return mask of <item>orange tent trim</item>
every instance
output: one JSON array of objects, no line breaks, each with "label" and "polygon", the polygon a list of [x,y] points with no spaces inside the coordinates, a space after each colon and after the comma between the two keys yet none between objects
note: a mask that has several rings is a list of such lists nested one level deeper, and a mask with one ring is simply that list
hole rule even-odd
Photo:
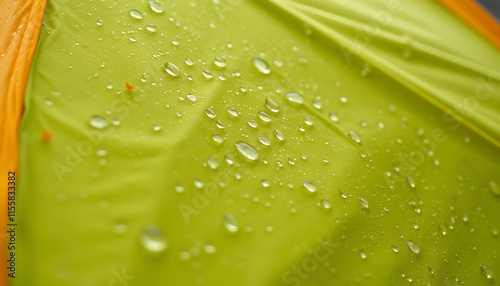
[{"label": "orange tent trim", "polygon": [[486,11],[478,4],[472,0],[439,0],[442,4],[459,16],[491,42],[500,50],[500,24]]}]

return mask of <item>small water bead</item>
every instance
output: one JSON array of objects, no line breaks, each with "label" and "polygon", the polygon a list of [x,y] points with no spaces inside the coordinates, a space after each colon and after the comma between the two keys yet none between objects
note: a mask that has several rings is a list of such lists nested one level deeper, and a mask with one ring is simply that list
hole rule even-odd
[{"label": "small water bead", "polygon": [[216,143],[221,144],[224,142],[224,138],[218,133],[213,133],[212,138]]},{"label": "small water bead", "polygon": [[272,121],[271,116],[269,114],[262,110],[261,109],[258,113],[259,118],[263,121],[263,122],[268,123]]},{"label": "small water bead", "polygon": [[186,190],[185,189],[181,184],[176,184],[174,188],[174,190],[178,193],[182,193]]},{"label": "small water bead", "polygon": [[180,70],[175,64],[167,62],[164,66],[165,71],[170,75],[173,77],[178,77],[180,74]]},{"label": "small water bead", "polygon": [[136,19],[141,20],[143,19],[143,17],[142,13],[134,9],[133,9],[129,11],[129,13],[131,17]]},{"label": "small water bead", "polygon": [[304,180],[302,183],[303,187],[308,191],[312,193],[315,193],[316,192],[317,188],[312,182],[308,180]]},{"label": "small water bead", "polygon": [[135,42],[138,40],[134,37],[130,37],[129,39],[131,42]]},{"label": "small water bead", "polygon": [[204,186],[205,185],[201,178],[198,178],[198,177],[194,179],[193,182],[194,186],[199,189],[202,189]]},{"label": "small water bead", "polygon": [[258,124],[257,121],[256,121],[253,119],[249,119],[247,122],[249,126],[253,128],[257,128]]},{"label": "small water bead", "polygon": [[191,94],[187,94],[188,101],[189,100],[193,102],[196,102],[197,99],[195,95]]},{"label": "small water bead", "polygon": [[304,119],[304,123],[309,126],[312,126],[314,123],[311,117],[309,116],[305,116]]},{"label": "small water bead", "polygon": [[261,181],[262,186],[266,188],[270,187],[270,182],[267,180],[265,179]]},{"label": "small water bead", "polygon": [[313,104],[312,102],[314,108],[318,110],[321,110],[323,105],[322,105],[321,101],[320,101],[317,99],[313,100]]},{"label": "small water bead", "polygon": [[216,122],[216,126],[220,129],[224,129],[225,128],[224,124],[221,120],[217,120]]},{"label": "small water bead", "polygon": [[157,30],[156,26],[152,24],[147,24],[146,26],[146,30],[152,33],[155,33]]},{"label": "small water bead", "polygon": [[194,65],[194,61],[189,58],[186,58],[185,60],[185,64],[189,66],[193,66]]},{"label": "small water bead", "polygon": [[428,266],[428,269],[429,273],[434,274],[434,272],[432,268],[433,267]]},{"label": "small water bead", "polygon": [[239,229],[238,221],[237,220],[234,216],[230,214],[227,214],[223,216],[223,225],[225,229],[231,233],[236,233]]},{"label": "small water bead", "polygon": [[107,84],[106,87],[108,90],[114,89],[113,88],[113,84],[109,83],[111,84]]},{"label": "small water bead", "polygon": [[98,129],[104,129],[108,124],[108,122],[103,117],[99,116],[92,116],[89,121],[90,125],[95,128]]},{"label": "small water bead", "polygon": [[163,11],[162,7],[159,2],[153,1],[149,1],[149,6],[152,11],[156,13],[162,13]]},{"label": "small water bead", "polygon": [[223,81],[227,80],[226,79],[226,76],[222,73],[220,74],[219,74],[218,78]]},{"label": "small water bead", "polygon": [[266,107],[272,112],[274,113],[278,113],[279,111],[279,107],[278,103],[277,103],[272,99],[268,97],[267,99],[266,97],[265,103]]},{"label": "small water bead", "polygon": [[303,104],[304,101],[302,96],[299,93],[295,92],[289,92],[285,94],[285,98],[290,102],[297,104]]},{"label": "small water bead", "polygon": [[114,233],[119,234],[123,234],[127,232],[128,228],[129,227],[125,224],[121,222],[114,223],[112,228]]},{"label": "small water bead", "polygon": [[213,109],[211,108],[205,108],[205,110],[204,110],[206,115],[210,118],[212,119],[216,117],[216,115]]},{"label": "small water bead", "polygon": [[442,225],[441,225],[437,228],[439,228],[439,231],[442,235],[446,235],[447,233],[446,227]]},{"label": "small water bead", "polygon": [[482,273],[486,278],[491,279],[493,278],[493,272],[489,267],[485,265],[481,265],[480,268]]},{"label": "small water bead", "polygon": [[278,131],[277,129],[273,131],[273,133],[278,140],[280,141],[284,141],[285,138],[283,133],[279,130]]},{"label": "small water bead", "polygon": [[407,176],[407,179],[406,177],[408,185],[413,189],[417,188],[416,187],[415,181],[411,176]]},{"label": "small water bead", "polygon": [[359,144],[361,141],[361,139],[357,133],[353,131],[349,131],[348,134],[351,139],[355,142]]},{"label": "small water bead", "polygon": [[153,131],[157,132],[161,131],[162,127],[160,123],[156,122],[154,123],[153,123],[152,127]]},{"label": "small water bead", "polygon": [[490,181],[488,184],[489,189],[492,195],[493,194],[495,196],[500,196],[500,188],[496,182],[494,181]]},{"label": "small water bead", "polygon": [[144,248],[150,252],[156,254],[163,252],[167,247],[167,241],[162,231],[157,227],[153,225],[146,225],[142,230],[141,236],[140,240]]},{"label": "small water bead", "polygon": [[204,245],[203,250],[208,254],[214,254],[216,251],[216,247],[212,245],[207,243],[207,244]]},{"label": "small water bead", "polygon": [[214,78],[213,77],[212,73],[210,71],[206,70],[205,69],[202,73],[205,78],[210,79]]},{"label": "small water bead", "polygon": [[269,225],[266,226],[266,231],[268,232],[272,232],[274,230],[273,226]]},{"label": "small water bead", "polygon": [[320,199],[320,204],[325,210],[329,210],[331,209],[331,205],[329,201],[324,199],[322,199],[321,201]]},{"label": "small water bead", "polygon": [[361,208],[365,209],[369,209],[369,203],[365,198],[359,197],[358,199],[359,205],[360,203]]},{"label": "small water bead", "polygon": [[53,102],[49,99],[48,98],[44,99],[44,101],[45,105],[49,106],[53,106]]},{"label": "small water bead", "polygon": [[252,61],[255,68],[261,73],[266,75],[271,73],[271,71],[267,62],[263,59],[259,57],[253,57]]},{"label": "small water bead", "polygon": [[214,170],[218,168],[219,164],[220,163],[216,160],[217,159],[213,157],[209,157],[207,160],[207,163],[210,168]]},{"label": "small water bead", "polygon": [[99,26],[102,26],[103,24],[103,20],[99,20],[95,23]]},{"label": "small water bead", "polygon": [[332,111],[330,111],[328,116],[330,117],[328,118],[334,122],[338,122],[338,116]]},{"label": "small water bead", "polygon": [[397,251],[399,251],[397,246],[396,245],[392,245],[391,247],[394,252],[397,253],[399,252]]},{"label": "small water bead", "polygon": [[493,225],[493,226],[490,227],[490,232],[493,236],[497,237],[495,236],[498,236],[499,232],[497,227]]},{"label": "small water bead", "polygon": [[258,137],[258,141],[265,146],[270,146],[271,143],[269,139],[265,137]]},{"label": "small water bead", "polygon": [[348,101],[347,97],[344,96],[346,95],[340,95],[340,97],[339,98],[342,103],[347,103]]},{"label": "small water bead", "polygon": [[235,147],[238,153],[248,159],[252,161],[256,161],[259,157],[259,155],[257,151],[250,145],[242,141],[239,141],[235,143]]},{"label": "small water bead", "polygon": [[367,257],[365,252],[364,251],[360,251],[360,256],[362,259],[366,259]]},{"label": "small water bead", "polygon": [[97,147],[96,154],[99,157],[105,157],[107,155],[107,151],[106,147],[102,146],[98,146],[100,147]]},{"label": "small water bead", "polygon": [[225,60],[219,57],[215,57],[214,60],[214,65],[220,68],[224,68],[226,67],[226,63]]},{"label": "small water bead", "polygon": [[411,240],[407,241],[407,244],[410,250],[416,254],[419,254],[420,252],[420,248],[417,243]]}]

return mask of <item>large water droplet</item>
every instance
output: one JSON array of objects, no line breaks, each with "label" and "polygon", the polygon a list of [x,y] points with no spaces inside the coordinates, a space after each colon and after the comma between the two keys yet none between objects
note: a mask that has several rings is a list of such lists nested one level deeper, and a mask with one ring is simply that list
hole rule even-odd
[{"label": "large water droplet", "polygon": [[496,182],[494,181],[490,181],[488,184],[489,189],[492,194],[496,196],[500,196],[500,188]]},{"label": "large water droplet", "polygon": [[221,144],[224,142],[224,138],[218,133],[214,133],[212,136],[212,138],[216,143]]},{"label": "large water droplet", "polygon": [[265,137],[258,137],[258,141],[262,144],[266,146],[270,146],[271,143],[269,139]]},{"label": "large water droplet", "polygon": [[285,94],[285,98],[290,102],[292,102],[298,104],[302,104],[304,101],[302,97],[299,93],[295,92],[289,92]]},{"label": "large water droplet", "polygon": [[164,251],[167,247],[167,241],[162,231],[157,227],[153,225],[148,225],[143,228],[140,239],[142,244],[144,248],[152,253],[158,254]]},{"label": "large water droplet", "polygon": [[223,216],[223,225],[225,229],[232,233],[236,233],[239,229],[238,222],[236,218],[233,215],[227,214]]},{"label": "large water droplet", "polygon": [[482,273],[486,278],[491,279],[493,278],[493,272],[489,267],[485,265],[481,265],[480,268]]},{"label": "large water droplet", "polygon": [[312,193],[316,192],[317,188],[312,182],[308,180],[304,180],[302,183],[302,184],[306,190]]},{"label": "large water droplet", "polygon": [[226,67],[226,63],[225,60],[219,57],[215,57],[214,60],[214,65],[220,68],[224,68]]},{"label": "large water droplet", "polygon": [[231,108],[227,108],[229,109],[227,110],[229,114],[233,117],[238,117],[239,115],[238,111],[234,108],[230,107]]},{"label": "large water droplet", "polygon": [[147,24],[146,26],[146,30],[152,33],[155,33],[157,30],[155,25],[151,24]]},{"label": "large water droplet", "polygon": [[246,158],[252,161],[254,161],[258,159],[259,157],[259,155],[257,151],[250,145],[244,142],[240,141],[239,141],[235,143],[235,145],[237,152]]},{"label": "large water droplet", "polygon": [[108,124],[108,122],[103,117],[99,116],[92,116],[89,121],[90,125],[93,127],[97,129],[101,129],[105,128]]},{"label": "large water droplet", "polygon": [[358,199],[359,205],[360,203],[361,208],[365,209],[369,209],[369,203],[365,198],[359,197]]},{"label": "large water droplet", "polygon": [[132,17],[139,20],[143,19],[143,17],[142,13],[136,10],[132,9],[131,11],[130,9],[130,13],[129,11],[131,17]]},{"label": "large water droplet", "polygon": [[167,62],[164,66],[165,71],[170,75],[174,77],[178,77],[180,74],[180,70],[175,64]]},{"label": "large water droplet", "polygon": [[278,140],[280,141],[284,141],[285,137],[284,139],[284,135],[279,129],[278,131],[277,129],[273,131],[273,133]]},{"label": "large water droplet", "polygon": [[279,105],[275,101],[268,97],[265,102],[266,106],[271,112],[275,113],[279,112]]},{"label": "large water droplet", "polygon": [[204,77],[208,79],[212,79],[213,77],[212,73],[210,71],[206,70],[205,69],[202,73]]},{"label": "large water droplet", "polygon": [[215,118],[216,116],[216,115],[213,109],[211,108],[205,108],[205,110],[204,110],[206,115],[210,118]]},{"label": "large water droplet", "polygon": [[420,248],[417,243],[411,240],[410,239],[407,243],[408,246],[410,250],[416,254],[419,254],[420,252]]},{"label": "large water droplet", "polygon": [[156,13],[162,13],[163,11],[162,7],[159,2],[153,1],[149,1],[149,6],[152,11]]},{"label": "large water droplet", "polygon": [[349,131],[348,134],[351,139],[355,142],[359,144],[361,141],[360,137],[359,136],[356,132],[352,131]]},{"label": "large water droplet", "polygon": [[263,59],[259,57],[253,57],[253,59],[252,61],[255,68],[260,72],[267,75],[268,73],[269,75],[271,71],[267,62]]},{"label": "large water droplet", "polygon": [[264,111],[262,110],[261,109],[258,113],[259,118],[264,122],[268,123],[272,120],[270,115]]}]

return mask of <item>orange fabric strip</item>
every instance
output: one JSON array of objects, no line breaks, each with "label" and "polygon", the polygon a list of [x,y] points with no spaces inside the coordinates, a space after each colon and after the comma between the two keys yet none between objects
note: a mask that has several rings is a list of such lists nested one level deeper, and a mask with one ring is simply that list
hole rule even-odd
[{"label": "orange fabric strip", "polygon": [[8,172],[12,171],[16,172],[16,180],[19,175],[17,172],[18,168],[18,132],[20,120],[22,115],[25,91],[29,76],[30,68],[36,49],[46,4],[46,0],[1,0],[0,5],[0,134],[0,241],[0,285],[7,285],[7,254],[12,251],[6,249],[10,239],[10,234],[6,233],[8,224],[17,222],[8,220],[7,213],[8,189],[9,185]]},{"label": "orange fabric strip", "polygon": [[493,16],[492,16],[473,0],[438,0],[443,4],[471,25],[475,29],[494,44],[500,50],[500,25]]}]

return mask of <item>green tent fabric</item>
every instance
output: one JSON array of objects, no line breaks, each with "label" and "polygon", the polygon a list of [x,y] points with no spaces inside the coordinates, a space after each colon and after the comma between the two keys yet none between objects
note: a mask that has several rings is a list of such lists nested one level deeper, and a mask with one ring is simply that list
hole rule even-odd
[{"label": "green tent fabric", "polygon": [[[498,51],[435,1],[299,1],[285,0],[263,1],[224,0],[202,1],[85,1],[49,0],[26,95],[25,112],[20,133],[21,151],[19,193],[18,273],[12,285],[400,285],[410,282],[420,285],[494,285],[500,272],[498,227],[499,208],[500,58]],[[41,132],[50,132],[52,139],[43,141]]]}]

